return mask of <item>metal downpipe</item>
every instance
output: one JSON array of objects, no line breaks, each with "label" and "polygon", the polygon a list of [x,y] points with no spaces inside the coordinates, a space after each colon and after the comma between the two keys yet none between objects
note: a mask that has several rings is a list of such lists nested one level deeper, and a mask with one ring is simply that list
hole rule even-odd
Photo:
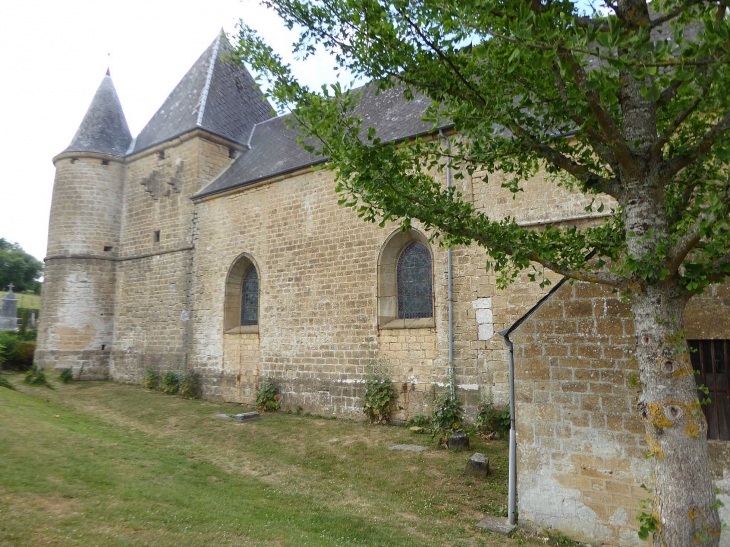
[{"label": "metal downpipe", "polygon": [[515,416],[515,396],[514,373],[514,358],[513,345],[509,337],[509,329],[499,333],[503,338],[509,350],[509,374],[510,420],[509,451],[508,490],[508,521],[510,525],[516,525],[516,439]]},{"label": "metal downpipe", "polygon": [[[449,366],[449,375],[451,394],[452,399],[456,398],[455,372],[454,365],[454,333],[453,310],[453,278],[452,255],[452,250],[449,246],[447,249],[447,275],[448,297],[448,348],[449,354],[448,358]],[[450,188],[452,180],[450,149],[451,151],[450,139],[444,135],[443,130],[439,130],[440,137],[444,140],[448,154],[446,160],[446,189]]]}]

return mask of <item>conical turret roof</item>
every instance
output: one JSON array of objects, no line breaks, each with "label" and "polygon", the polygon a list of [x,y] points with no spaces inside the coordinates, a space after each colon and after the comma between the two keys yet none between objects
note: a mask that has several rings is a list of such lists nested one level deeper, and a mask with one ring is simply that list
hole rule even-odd
[{"label": "conical turret roof", "polygon": [[80,126],[70,144],[63,152],[93,152],[117,156],[125,156],[132,139],[117,93],[108,70],[100,85],[86,113]]},{"label": "conical turret roof", "polygon": [[257,87],[251,75],[245,68],[226,58],[233,49],[222,31],[185,75],[136,139],[134,153],[143,150],[198,128],[203,129],[237,143],[245,144],[255,124],[272,117],[273,110]]}]

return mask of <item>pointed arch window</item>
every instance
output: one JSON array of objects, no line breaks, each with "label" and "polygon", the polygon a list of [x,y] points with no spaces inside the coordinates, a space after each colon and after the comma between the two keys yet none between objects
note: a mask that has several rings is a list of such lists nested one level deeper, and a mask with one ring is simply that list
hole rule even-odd
[{"label": "pointed arch window", "polygon": [[259,284],[258,274],[254,265],[252,263],[247,270],[244,276],[241,291],[241,308],[240,324],[243,326],[258,325]]},{"label": "pointed arch window", "polygon": [[398,314],[398,319],[412,319],[429,318],[433,316],[432,271],[431,255],[428,249],[422,244],[418,242],[413,242],[404,248],[398,259],[397,270]]},{"label": "pointed arch window", "polygon": [[245,334],[258,333],[259,324],[260,276],[260,270],[252,256],[247,253],[243,253],[237,257],[229,269],[225,285],[224,314],[223,326],[225,334]]}]

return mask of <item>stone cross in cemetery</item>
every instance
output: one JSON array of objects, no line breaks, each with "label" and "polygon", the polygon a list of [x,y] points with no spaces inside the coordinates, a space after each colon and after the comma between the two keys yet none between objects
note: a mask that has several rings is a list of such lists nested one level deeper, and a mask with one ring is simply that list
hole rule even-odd
[{"label": "stone cross in cemetery", "polygon": [[0,309],[0,331],[7,330],[15,330],[17,327],[17,306],[18,300],[12,290],[14,286],[11,282],[9,285],[9,292],[3,297]]}]

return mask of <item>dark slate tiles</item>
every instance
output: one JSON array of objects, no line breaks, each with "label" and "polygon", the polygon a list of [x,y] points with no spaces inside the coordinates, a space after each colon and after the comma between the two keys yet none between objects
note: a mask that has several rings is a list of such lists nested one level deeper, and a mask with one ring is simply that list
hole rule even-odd
[{"label": "dark slate tiles", "polygon": [[[231,167],[201,192],[198,196],[213,194],[323,162],[325,158],[307,152],[297,144],[298,132],[295,127],[286,127],[291,115],[286,115],[258,124],[254,128],[250,143],[251,149],[243,153]],[[422,118],[431,101],[423,95],[416,95],[413,101],[408,101],[403,98],[403,87],[396,87],[382,92],[376,95],[374,86],[365,86],[357,90],[363,93],[355,112],[363,118],[363,131],[372,126],[383,141],[395,141],[430,132],[432,128],[431,124],[424,122]]]},{"label": "dark slate tiles", "polygon": [[195,129],[201,128],[241,144],[245,142],[254,124],[271,117],[273,110],[265,100],[247,70],[226,59],[226,54],[231,51],[231,47],[224,35],[219,35],[186,74],[138,136],[134,148],[135,153]]},{"label": "dark slate tiles", "polygon": [[86,113],[80,126],[71,142],[64,152],[94,152],[116,156],[125,156],[132,139],[117,93],[111,78],[107,72],[100,85]]}]

